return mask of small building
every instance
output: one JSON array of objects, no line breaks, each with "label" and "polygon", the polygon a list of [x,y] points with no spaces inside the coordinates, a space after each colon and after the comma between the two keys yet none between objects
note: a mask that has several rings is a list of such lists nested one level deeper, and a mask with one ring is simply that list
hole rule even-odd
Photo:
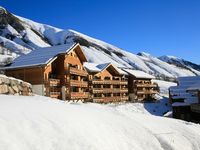
[{"label": "small building", "polygon": [[84,66],[89,73],[89,90],[91,94],[90,100],[94,101],[92,102],[104,103],[115,102],[128,101],[128,82],[123,71],[117,68],[111,64],[109,63],[100,64],[90,63],[86,63],[88,62],[84,63]]},{"label": "small building", "polygon": [[191,121],[196,122],[200,122],[200,82],[199,82],[195,84],[191,87],[187,88],[187,92],[192,93],[195,95],[196,95],[197,99],[195,103],[193,103],[190,105],[191,111],[191,117],[192,115]]},{"label": "small building", "polygon": [[141,102],[142,101],[148,101],[155,100],[155,94],[159,93],[158,92],[158,86],[157,84],[152,82],[152,78],[153,80],[155,77],[146,73],[142,71],[129,69],[123,69],[124,71],[128,73],[128,81],[129,97],[130,101],[136,102],[137,101]]},{"label": "small building", "polygon": [[177,86],[173,86],[169,88],[169,99],[171,103],[178,102],[183,102],[187,99],[190,99],[191,102],[191,100],[196,101],[197,97],[195,93],[191,91],[192,92],[187,92],[187,89],[191,87],[193,87],[200,82],[200,77],[198,76],[188,76],[186,77],[178,77],[177,80]]},{"label": "small building", "polygon": [[89,94],[88,91],[88,74],[83,66],[83,62],[86,62],[87,60],[79,44],[64,44],[66,45],[61,45],[43,48],[40,48],[29,53],[29,54],[21,56],[15,60],[11,66],[5,68],[5,75],[10,76],[23,80],[32,84],[34,93],[41,95],[48,96],[53,98],[75,100],[82,99],[80,100],[88,99]]},{"label": "small building", "polygon": [[179,119],[185,120],[187,121],[200,122],[200,77],[198,76],[191,76],[189,77],[180,77],[177,79],[178,83],[178,85],[169,88],[169,94],[170,102],[172,103],[173,113],[173,117]]}]

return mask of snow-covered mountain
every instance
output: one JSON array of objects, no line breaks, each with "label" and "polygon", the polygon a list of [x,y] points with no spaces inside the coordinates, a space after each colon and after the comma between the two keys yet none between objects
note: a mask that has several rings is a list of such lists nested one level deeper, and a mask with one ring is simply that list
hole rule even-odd
[{"label": "snow-covered mountain", "polygon": [[191,71],[195,71],[193,69],[200,71],[200,65],[198,65],[189,61],[175,57],[176,56],[165,56],[167,55],[159,57],[159,59],[168,63],[171,64],[175,65],[179,67],[190,69]]},{"label": "snow-covered mountain", "polygon": [[73,30],[64,30],[60,29],[47,25],[38,23],[12,14],[1,6],[0,11],[0,65],[5,65],[11,62],[12,60],[20,55],[26,54],[35,49],[39,47],[44,47],[62,44],[74,42],[79,42],[82,46],[88,60],[88,61],[98,63],[106,62],[110,62],[120,67],[125,67],[132,68],[144,71],[150,74],[154,75],[158,78],[161,78],[166,80],[173,79],[180,76],[191,76],[200,75],[200,67],[193,63],[184,60],[184,65],[177,65],[177,63],[172,63],[163,59],[163,57],[157,58],[149,54],[142,52],[143,53],[134,54],[121,49],[117,47],[102,41],[95,39]]}]

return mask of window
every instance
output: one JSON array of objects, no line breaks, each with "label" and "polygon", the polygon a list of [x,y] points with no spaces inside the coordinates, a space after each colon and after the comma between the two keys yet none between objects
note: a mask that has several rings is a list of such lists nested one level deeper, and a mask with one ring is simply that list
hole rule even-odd
[{"label": "window", "polygon": [[77,87],[71,87],[71,92],[79,92],[79,91]]},{"label": "window", "polygon": [[94,80],[100,80],[100,77],[96,76],[94,76]]},{"label": "window", "polygon": [[104,80],[110,80],[110,77],[105,77]]}]

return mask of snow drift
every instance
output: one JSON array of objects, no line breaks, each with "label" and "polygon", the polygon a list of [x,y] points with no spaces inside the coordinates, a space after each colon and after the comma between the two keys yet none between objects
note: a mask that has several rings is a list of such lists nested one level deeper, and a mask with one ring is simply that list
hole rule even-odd
[{"label": "snow drift", "polygon": [[200,126],[197,124],[190,123],[179,120],[165,118],[144,114],[134,111],[132,111],[126,107],[103,105],[96,104],[68,103],[51,99],[46,97],[36,96],[29,97],[0,95],[0,149],[5,150],[42,150],[62,150],[66,149],[75,150],[143,150],[149,149],[150,150],[176,149],[189,150],[200,149]]}]

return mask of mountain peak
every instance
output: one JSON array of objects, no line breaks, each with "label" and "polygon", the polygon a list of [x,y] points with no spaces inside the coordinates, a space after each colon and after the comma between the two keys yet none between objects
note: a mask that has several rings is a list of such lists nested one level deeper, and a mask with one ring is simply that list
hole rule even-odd
[{"label": "mountain peak", "polygon": [[0,6],[0,25],[1,29],[5,28],[8,24],[9,25],[16,29],[16,30],[20,32],[20,31],[24,30],[24,27],[22,25],[20,20],[4,8]]},{"label": "mountain peak", "polygon": [[150,57],[151,55],[151,54],[144,52],[140,52],[136,54],[139,56]]},{"label": "mountain peak", "polygon": [[0,15],[5,14],[7,14],[7,11],[4,7],[0,6]]},{"label": "mountain peak", "polygon": [[179,61],[183,59],[181,59],[175,56],[168,55],[165,55],[161,56],[158,58],[164,61],[175,60]]}]

